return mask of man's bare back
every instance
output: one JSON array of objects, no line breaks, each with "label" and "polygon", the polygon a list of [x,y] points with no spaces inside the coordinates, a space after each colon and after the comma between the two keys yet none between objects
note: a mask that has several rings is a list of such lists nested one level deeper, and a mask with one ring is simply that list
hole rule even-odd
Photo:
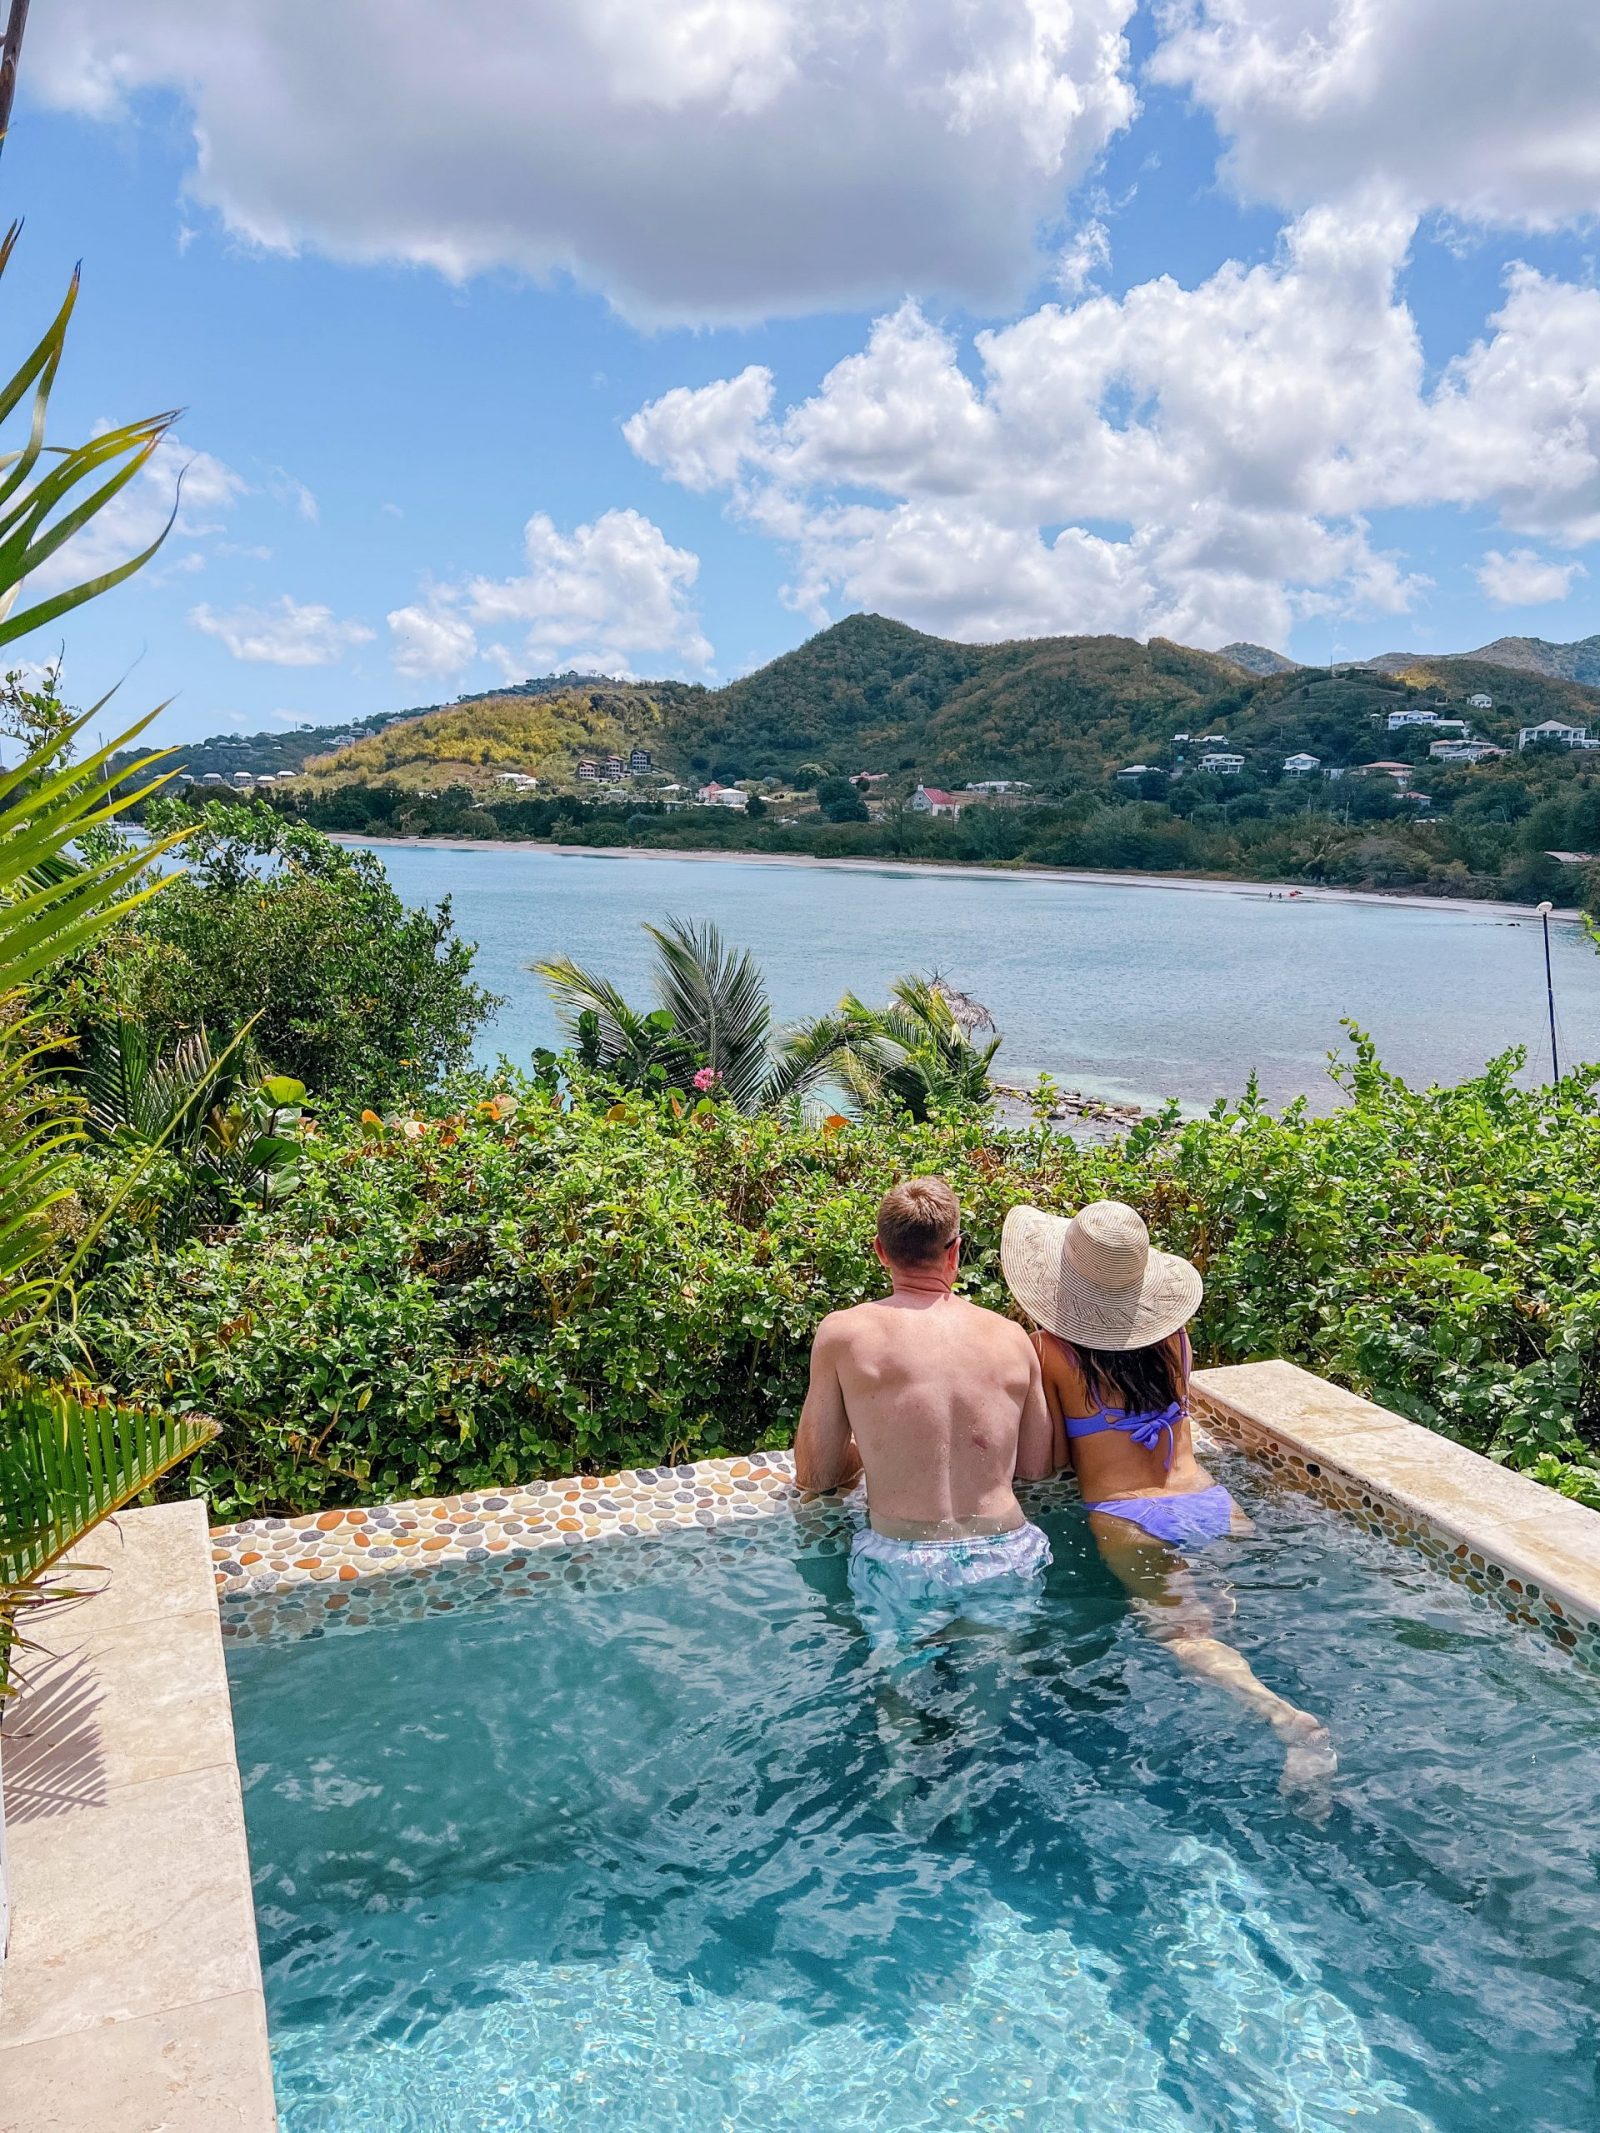
[{"label": "man's bare back", "polygon": [[1019,1325],[948,1293],[901,1293],[889,1297],[833,1314],[820,1325],[813,1349],[811,1385],[796,1442],[796,1472],[803,1486],[838,1486],[838,1480],[807,1479],[810,1456],[852,1439],[867,1480],[870,1523],[880,1533],[908,1540],[1008,1531],[1024,1522],[1012,1485],[1016,1473],[1039,1477],[1050,1471],[1050,1429],[1035,1351]]},{"label": "man's bare back", "polygon": [[942,1181],[912,1181],[926,1198],[936,1186],[950,1206],[948,1242],[933,1241],[938,1255],[906,1264],[885,1250],[881,1222],[878,1255],[892,1282],[891,1296],[832,1314],[821,1323],[813,1344],[810,1385],[795,1442],[796,1477],[804,1488],[837,1489],[865,1471],[871,1526],[881,1534],[908,1541],[1008,1532],[1025,1522],[1012,1488],[1013,1477],[1040,1478],[1053,1471],[1053,1439],[1037,1356],[1021,1326],[951,1294],[959,1253],[958,1212]]}]

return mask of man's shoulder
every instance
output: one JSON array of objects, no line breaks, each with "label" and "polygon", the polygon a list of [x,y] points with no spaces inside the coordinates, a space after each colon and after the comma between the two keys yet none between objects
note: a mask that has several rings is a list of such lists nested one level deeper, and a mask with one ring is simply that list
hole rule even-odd
[{"label": "man's shoulder", "polygon": [[974,1332],[993,1340],[1001,1346],[1019,1347],[1032,1352],[1032,1343],[1026,1329],[1018,1322],[1002,1313],[964,1298],[957,1298],[966,1311],[972,1315]]},{"label": "man's shoulder", "polygon": [[817,1325],[814,1341],[819,1344],[835,1341],[847,1340],[864,1325],[882,1318],[882,1311],[873,1301],[869,1300],[850,1306],[843,1307],[824,1316]]}]

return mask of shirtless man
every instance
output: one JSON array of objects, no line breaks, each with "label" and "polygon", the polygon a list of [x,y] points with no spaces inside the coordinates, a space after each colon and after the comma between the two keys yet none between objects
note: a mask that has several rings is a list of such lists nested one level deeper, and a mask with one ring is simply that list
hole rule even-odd
[{"label": "shirtless man", "polygon": [[931,1603],[947,1616],[967,1612],[980,1591],[1011,1592],[1037,1579],[1051,1560],[1047,1540],[1025,1517],[1012,1488],[1013,1478],[1044,1478],[1054,1471],[1052,1427],[1034,1347],[1020,1325],[953,1295],[960,1249],[960,1208],[947,1182],[922,1177],[899,1184],[883,1199],[877,1216],[876,1254],[891,1279],[890,1296],[828,1315],[814,1337],[809,1388],[795,1441],[795,1479],[808,1491],[838,1490],[865,1473],[870,1525],[854,1537],[850,1584],[869,1627],[905,1628]]}]

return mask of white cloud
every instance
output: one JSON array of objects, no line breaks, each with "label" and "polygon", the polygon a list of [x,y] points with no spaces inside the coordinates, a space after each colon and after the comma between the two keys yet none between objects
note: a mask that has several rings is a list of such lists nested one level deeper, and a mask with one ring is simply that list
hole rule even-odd
[{"label": "white cloud", "polygon": [[326,605],[298,603],[286,594],[267,608],[242,607],[221,612],[204,603],[190,610],[189,620],[197,630],[219,639],[237,660],[295,667],[322,666],[339,660],[347,649],[372,640],[375,632],[359,622],[338,619]]},{"label": "white cloud", "polygon": [[244,238],[280,250],[308,242],[342,259],[422,262],[456,278],[499,264],[542,274],[567,269],[638,317],[735,318],[879,301],[904,289],[942,290],[989,309],[1020,295],[1034,269],[1036,230],[1136,108],[1123,32],[1136,0],[559,0],[462,0],[445,12],[428,0],[348,0],[312,14],[261,0],[59,0],[30,27],[33,92],[56,106],[116,119],[150,88],[184,97],[192,111],[197,153],[188,189]]},{"label": "white cloud", "polygon": [[1540,228],[1600,211],[1600,37],[1592,0],[1540,0],[1520,7],[1503,0],[1174,0],[1151,70],[1155,79],[1186,87],[1211,113],[1230,144],[1225,165],[1242,191],[1293,208],[1381,185],[1414,209],[1442,208],[1474,221]]},{"label": "white cloud", "polygon": [[317,523],[319,516],[319,506],[315,495],[305,483],[282,468],[274,468],[268,478],[267,487],[273,499],[311,523]]},{"label": "white cloud", "polygon": [[634,415],[625,432],[639,456],[692,488],[720,487],[743,518],[793,550],[792,602],[819,621],[838,605],[877,607],[930,628],[982,639],[1050,632],[1115,631],[1215,644],[1240,636],[1274,643],[1302,616],[1402,612],[1428,583],[1383,549],[1374,516],[1393,507],[1448,503],[1496,508],[1507,525],[1575,542],[1600,536],[1600,294],[1516,269],[1483,338],[1430,386],[1416,324],[1398,289],[1413,219],[1378,197],[1304,215],[1286,230],[1276,259],[1251,268],[1232,262],[1190,290],[1166,276],[1112,297],[1049,305],[974,340],[971,357],[912,303],[877,321],[863,350],[836,365],[810,397],[776,414],[766,371],[665,395]]},{"label": "white cloud", "polygon": [[478,629],[515,630],[520,652],[497,639],[483,653],[505,675],[571,667],[628,675],[644,667],[707,670],[714,656],[690,601],[700,562],[692,552],[671,546],[654,522],[630,509],[610,511],[567,536],[542,512],[530,517],[524,530],[525,571],[506,579],[476,577],[457,585],[432,588],[422,603],[398,609],[388,617],[397,669],[413,676],[440,677],[460,672],[478,653]]},{"label": "white cloud", "polygon": [[1504,552],[1488,550],[1474,574],[1482,592],[1499,606],[1541,605],[1566,598],[1576,578],[1588,575],[1581,563],[1555,563],[1527,547]]},{"label": "white cloud", "polygon": [[397,672],[415,678],[445,677],[461,672],[477,655],[477,640],[470,623],[441,607],[430,609],[412,605],[389,612],[387,621],[391,636],[391,656]]}]

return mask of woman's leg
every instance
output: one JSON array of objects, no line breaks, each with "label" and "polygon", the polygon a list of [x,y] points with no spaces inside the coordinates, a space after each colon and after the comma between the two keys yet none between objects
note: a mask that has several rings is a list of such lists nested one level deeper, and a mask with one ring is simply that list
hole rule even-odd
[{"label": "woman's leg", "polygon": [[1214,1613],[1197,1591],[1192,1574],[1180,1556],[1126,1519],[1092,1511],[1089,1520],[1103,1559],[1128,1592],[1146,1626],[1187,1670],[1216,1684],[1265,1721],[1285,1746],[1284,1790],[1301,1790],[1326,1783],[1338,1766],[1325,1725],[1265,1687],[1241,1653],[1214,1635]]}]

